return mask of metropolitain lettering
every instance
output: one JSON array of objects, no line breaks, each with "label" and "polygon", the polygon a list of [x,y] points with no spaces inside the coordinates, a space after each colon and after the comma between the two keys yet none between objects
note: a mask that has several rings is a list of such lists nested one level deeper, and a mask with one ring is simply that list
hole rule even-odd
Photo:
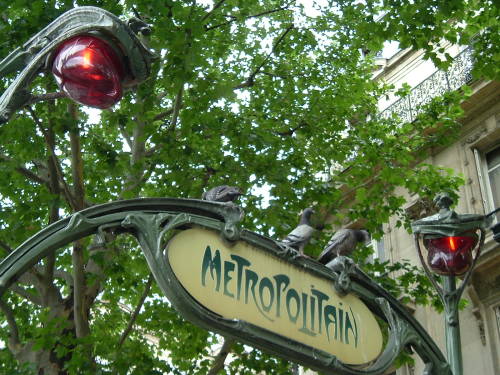
[{"label": "metropolitain lettering", "polygon": [[244,257],[232,253],[229,259],[222,259],[220,250],[206,246],[201,266],[201,285],[245,304],[255,306],[261,315],[268,320],[284,319],[295,325],[300,332],[311,336],[324,335],[329,342],[335,341],[358,347],[358,326],[354,313],[350,307],[345,307],[342,302],[331,300],[330,296],[311,285],[307,291],[299,290],[292,287],[293,283],[289,276],[284,274],[276,274],[271,277],[263,277],[252,267],[252,263]]}]

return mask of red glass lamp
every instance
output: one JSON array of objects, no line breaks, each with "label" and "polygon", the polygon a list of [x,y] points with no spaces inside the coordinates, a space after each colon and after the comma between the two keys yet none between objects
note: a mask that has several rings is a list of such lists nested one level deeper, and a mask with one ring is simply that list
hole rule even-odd
[{"label": "red glass lamp", "polygon": [[473,262],[473,258],[472,251],[475,247],[478,241],[478,237],[475,232],[470,231],[456,236],[425,238],[423,242],[428,251],[427,254],[427,263],[430,269],[438,274],[445,275],[452,275],[457,276],[462,275],[469,270]]},{"label": "red glass lamp", "polygon": [[[481,248],[484,242],[485,232],[489,222],[484,215],[468,214],[458,214],[449,208],[453,202],[447,194],[439,194],[434,201],[440,210],[437,214],[417,220],[411,224],[415,237],[415,241],[418,254],[423,266],[432,282],[433,279],[429,271],[446,276],[460,276],[468,274],[464,277],[468,278],[480,254]],[[427,253],[421,251],[420,242],[427,249]]]},{"label": "red glass lamp", "polygon": [[92,107],[103,109],[111,107],[122,98],[122,84],[125,74],[124,65],[113,48],[104,40],[92,35],[80,35],[64,41],[55,52],[52,71],[60,88],[72,99],[82,104]]}]

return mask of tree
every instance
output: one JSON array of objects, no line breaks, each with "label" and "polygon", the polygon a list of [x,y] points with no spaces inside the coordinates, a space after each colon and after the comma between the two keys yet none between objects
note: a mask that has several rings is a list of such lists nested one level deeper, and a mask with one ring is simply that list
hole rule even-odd
[{"label": "tree", "polygon": [[[295,224],[298,211],[314,203],[336,217],[363,218],[373,231],[390,216],[398,213],[404,223],[403,198],[394,193],[397,186],[429,197],[441,190],[454,191],[461,181],[449,171],[416,163],[433,147],[451,142],[459,132],[461,107],[467,91],[450,93],[433,101],[415,122],[402,124],[398,119],[381,119],[377,114],[377,99],[391,88],[371,80],[372,60],[361,55],[361,50],[379,51],[386,40],[398,40],[403,47],[425,48],[429,57],[439,62],[434,47],[443,39],[466,45],[479,30],[476,75],[491,78],[498,77],[498,9],[492,1],[414,2],[371,1],[330,1],[304,9],[304,2],[271,0],[205,1],[16,0],[3,3],[1,58],[72,6],[95,5],[119,15],[137,15],[152,25],[151,46],[160,53],[148,82],[127,93],[117,107],[101,112],[98,122],[67,99],[39,101],[28,106],[0,128],[0,198],[0,246],[4,256],[38,230],[66,215],[95,204],[136,197],[200,197],[203,190],[221,184],[237,185],[250,194],[240,199],[246,212],[245,227],[280,239]],[[57,255],[47,257],[17,281],[0,303],[0,340],[8,345],[0,351],[0,369],[5,373],[71,374],[76,373],[197,373],[215,374],[230,349],[235,357],[226,368],[227,373],[287,373],[289,363],[227,341],[214,363],[208,358],[219,338],[185,322],[161,296],[133,239],[111,236],[103,246],[92,239],[78,241]],[[52,76],[40,76],[32,88],[41,95],[58,91]],[[251,190],[263,186],[269,189],[269,205]],[[328,172],[333,164],[343,165],[347,172],[332,177]],[[318,234],[317,245],[305,250],[315,256],[326,238]],[[145,339],[148,333],[160,339],[155,348]],[[5,90],[11,77],[1,79]],[[339,211],[349,203],[349,211]]]}]

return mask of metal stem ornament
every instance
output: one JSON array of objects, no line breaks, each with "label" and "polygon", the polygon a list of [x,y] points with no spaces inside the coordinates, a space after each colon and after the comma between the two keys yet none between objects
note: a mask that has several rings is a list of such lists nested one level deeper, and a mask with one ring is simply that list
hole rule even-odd
[{"label": "metal stem ornament", "polygon": [[[425,272],[436,290],[445,307],[445,328],[448,360],[454,375],[462,375],[463,371],[458,310],[459,301],[468,282],[478,258],[485,239],[485,231],[489,225],[489,218],[483,215],[465,214],[458,214],[449,208],[454,201],[446,194],[440,194],[433,200],[440,210],[437,214],[419,220],[412,223],[412,228],[414,235],[417,252]],[[456,281],[456,276],[464,276],[461,283],[457,288]],[[442,286],[437,282],[434,273],[442,276]],[[427,250],[426,255],[422,254],[421,242]]]}]

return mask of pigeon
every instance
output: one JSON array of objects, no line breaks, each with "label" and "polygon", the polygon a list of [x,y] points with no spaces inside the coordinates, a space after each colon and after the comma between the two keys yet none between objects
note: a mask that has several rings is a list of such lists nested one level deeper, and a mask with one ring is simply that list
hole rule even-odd
[{"label": "pigeon", "polygon": [[314,211],[312,208],[306,208],[302,213],[298,226],[289,233],[282,242],[283,243],[295,249],[301,254],[303,254],[303,250],[305,246],[309,241],[315,229],[311,225],[310,218]]},{"label": "pigeon", "polygon": [[204,192],[202,195],[202,200],[217,202],[232,202],[236,200],[239,196],[243,195],[238,188],[226,185],[221,185]]},{"label": "pigeon", "polygon": [[320,255],[317,260],[322,264],[326,264],[338,256],[349,256],[360,242],[365,242],[369,240],[369,234],[366,230],[352,229],[341,229],[334,234]]}]

